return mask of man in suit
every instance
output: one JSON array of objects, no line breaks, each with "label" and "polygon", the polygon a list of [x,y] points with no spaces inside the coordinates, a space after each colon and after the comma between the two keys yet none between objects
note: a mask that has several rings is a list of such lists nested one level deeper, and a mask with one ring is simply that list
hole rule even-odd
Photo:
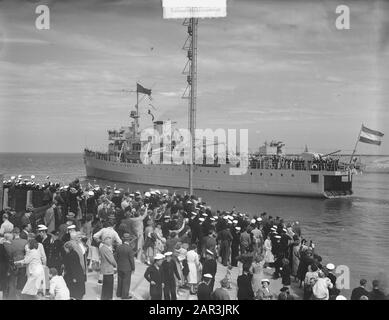
[{"label": "man in suit", "polygon": [[[17,265],[15,270],[13,270],[8,278],[8,299],[15,299],[21,296],[21,292],[27,280],[26,271],[26,265]],[[10,244],[4,244],[4,246],[9,258],[13,263],[17,261],[23,260],[25,256],[25,247],[28,242],[26,239],[20,239],[20,230],[16,226],[13,230],[13,239]]]},{"label": "man in suit", "polygon": [[231,243],[233,239],[232,235],[227,225],[225,224],[223,229],[219,233],[216,240],[219,242],[220,246],[220,253],[222,260],[222,264],[227,267],[230,257],[230,255]]},{"label": "man in suit", "polygon": [[163,264],[164,255],[163,255],[159,253],[154,257],[154,263],[146,269],[144,276],[146,280],[150,283],[150,296],[151,300],[162,300],[162,290],[164,285],[163,284],[163,274],[161,268],[162,262]]},{"label": "man in suit", "polygon": [[164,254],[167,260],[163,261],[163,262],[161,267],[163,275],[164,287],[164,300],[177,300],[176,289],[176,281],[174,276],[176,276],[178,280],[182,280],[178,272],[176,263],[172,259],[172,252],[167,252]]},{"label": "man in suit", "polygon": [[204,274],[203,279],[198,286],[197,294],[198,298],[198,300],[211,300],[211,295],[212,291],[210,287],[210,283],[212,279],[212,275],[210,274]]},{"label": "man in suit", "polygon": [[103,275],[103,282],[101,294],[101,300],[112,300],[113,293],[114,279],[114,270],[117,266],[117,264],[112,251],[112,237],[107,236],[103,239],[103,243],[100,245],[99,250],[101,261],[100,271]]},{"label": "man in suit", "polygon": [[361,296],[365,296],[367,297],[369,296],[369,292],[365,289],[367,282],[367,280],[363,279],[361,279],[360,282],[360,286],[354,289],[353,290],[351,296],[351,300],[360,300]]},{"label": "man in suit", "polygon": [[132,248],[130,244],[130,233],[123,233],[123,244],[119,245],[116,250],[115,254],[115,258],[117,262],[118,278],[118,282],[116,296],[124,300],[125,299],[131,299],[129,293],[131,282],[131,276],[135,270],[134,253]]}]

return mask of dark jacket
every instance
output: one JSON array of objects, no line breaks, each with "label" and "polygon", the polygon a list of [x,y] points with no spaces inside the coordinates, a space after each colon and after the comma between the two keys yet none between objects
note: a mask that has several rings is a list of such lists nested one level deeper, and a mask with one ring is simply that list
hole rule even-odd
[{"label": "dark jacket", "polygon": [[206,259],[203,264],[202,275],[209,273],[210,274],[214,277],[215,277],[217,270],[217,264],[215,259]]},{"label": "dark jacket", "polygon": [[353,289],[351,296],[351,300],[360,300],[361,296],[364,296],[369,297],[369,293],[365,288],[361,287],[356,287],[358,288]]},{"label": "dark jacket", "polygon": [[163,275],[163,280],[165,285],[167,284],[174,283],[175,281],[174,274],[180,281],[180,276],[177,269],[177,266],[174,260],[170,260],[168,263],[168,261],[164,261],[161,266],[162,271]]},{"label": "dark jacket", "polygon": [[65,280],[70,279],[68,280],[76,279],[77,282],[84,282],[84,274],[83,269],[80,262],[79,256],[76,251],[72,250],[64,256],[63,262],[65,269],[65,277],[64,275]]},{"label": "dark jacket", "polygon": [[369,294],[368,296],[369,300],[385,300],[386,298],[385,294],[381,291],[378,289],[373,289]]},{"label": "dark jacket", "polygon": [[115,258],[117,262],[117,267],[118,271],[134,271],[135,269],[134,257],[134,253],[130,245],[126,243],[123,243],[117,247],[115,254]]},{"label": "dark jacket", "polygon": [[254,293],[252,287],[251,281],[252,275],[250,274],[243,274],[239,276],[238,275],[237,283],[238,289],[237,296],[238,300],[253,300],[254,298]]},{"label": "dark jacket", "polygon": [[[149,282],[150,282],[150,295],[152,300],[157,299],[161,300],[162,298],[162,292],[163,274],[161,268],[157,269],[156,265],[152,265],[147,268],[144,275],[145,279]],[[155,282],[155,284],[151,284],[151,280]]]},{"label": "dark jacket", "polygon": [[211,294],[212,292],[210,286],[205,283],[206,282],[201,282],[198,287],[197,293],[198,299],[199,300],[211,300]]}]

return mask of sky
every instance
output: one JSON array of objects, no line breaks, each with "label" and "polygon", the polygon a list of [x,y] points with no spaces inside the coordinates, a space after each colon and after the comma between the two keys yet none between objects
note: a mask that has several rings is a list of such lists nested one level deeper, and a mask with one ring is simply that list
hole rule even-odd
[{"label": "sky", "polygon": [[[266,141],[274,139],[284,141],[288,153],[299,153],[307,145],[310,150],[324,153],[340,149],[346,153],[352,151],[362,122],[369,128],[386,132],[381,147],[359,143],[357,152],[368,154],[389,154],[388,130],[389,116],[389,1],[380,0],[370,1],[355,0],[343,1],[268,0],[227,0],[227,18],[199,20],[197,128],[248,129],[250,150],[255,150]],[[182,72],[186,62],[186,55],[182,48],[187,36],[181,20],[163,20],[161,0],[58,0],[54,1],[0,0],[0,152],[81,152],[85,146],[101,150],[107,149],[107,130],[129,124],[129,114],[136,102],[136,94],[122,90],[135,90],[137,82],[152,90],[152,110],[157,120],[174,120],[179,128],[187,127],[187,101],[181,98],[186,86],[186,80]],[[35,8],[40,4],[47,4],[50,9],[50,30],[38,30],[35,26]],[[342,3],[350,7],[350,30],[336,30],[336,7]],[[142,127],[151,126],[151,118],[147,113],[150,101],[144,98],[140,105]]]}]

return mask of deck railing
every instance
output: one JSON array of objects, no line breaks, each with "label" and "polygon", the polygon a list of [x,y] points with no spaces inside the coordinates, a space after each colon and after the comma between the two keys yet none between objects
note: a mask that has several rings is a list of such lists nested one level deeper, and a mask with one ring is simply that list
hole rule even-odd
[{"label": "deck railing", "polygon": [[[348,164],[340,163],[338,159],[332,159],[308,161],[303,160],[299,159],[293,159],[283,158],[279,158],[269,159],[251,159],[249,162],[249,168],[254,169],[260,169],[265,170],[269,169],[274,170],[282,170],[305,171],[347,171],[349,168]],[[85,149],[85,155],[89,157],[93,157],[97,159],[107,161],[118,162],[118,157],[107,153],[96,152],[89,150]],[[125,160],[121,159],[120,162],[129,163],[141,163],[140,160]],[[220,165],[216,162],[212,164],[201,164],[205,166],[209,166],[220,167]],[[235,166],[239,167],[239,163]],[[229,162],[227,160],[227,165]]]}]

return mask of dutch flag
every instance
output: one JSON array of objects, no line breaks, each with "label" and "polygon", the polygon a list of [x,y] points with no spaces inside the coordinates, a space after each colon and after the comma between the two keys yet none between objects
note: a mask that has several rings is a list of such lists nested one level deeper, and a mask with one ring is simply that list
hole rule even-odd
[{"label": "dutch flag", "polygon": [[365,143],[379,145],[381,145],[381,139],[384,135],[384,134],[378,131],[373,130],[368,128],[363,125],[362,124],[361,133],[360,131],[359,141]]}]

